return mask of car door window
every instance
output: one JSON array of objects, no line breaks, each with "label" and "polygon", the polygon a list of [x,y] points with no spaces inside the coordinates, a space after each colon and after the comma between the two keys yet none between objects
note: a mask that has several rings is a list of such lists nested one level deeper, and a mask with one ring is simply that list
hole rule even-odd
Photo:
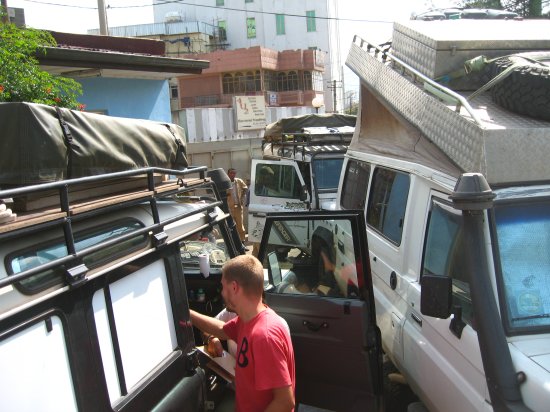
[{"label": "car door window", "polygon": [[256,168],[255,183],[254,194],[258,196],[285,198],[300,198],[301,184],[295,167],[291,165],[277,165],[272,163],[266,164],[259,163]]},{"label": "car door window", "polygon": [[444,203],[433,200],[427,228],[423,261],[422,275],[426,274],[452,277],[452,291],[453,307],[459,306],[462,310],[462,319],[468,324],[472,325],[472,306],[467,271],[466,258],[464,244],[464,233],[461,212]]},{"label": "car door window", "polygon": [[353,160],[349,160],[346,168],[341,195],[341,205],[342,209],[353,210],[353,209],[364,210],[368,185],[370,174],[370,166],[366,163],[360,162]]},{"label": "car door window", "polygon": [[410,184],[410,179],[408,174],[385,168],[376,168],[374,171],[367,211],[367,223],[391,241],[398,245],[400,245]]},{"label": "car door window", "polygon": [[318,221],[304,219],[284,222],[286,231],[292,232],[294,247],[282,249],[280,245],[280,229],[271,231],[266,245],[268,252],[264,265],[276,293],[309,295],[314,296],[327,296],[339,298],[359,298],[359,283],[354,239],[350,221],[334,219]]}]

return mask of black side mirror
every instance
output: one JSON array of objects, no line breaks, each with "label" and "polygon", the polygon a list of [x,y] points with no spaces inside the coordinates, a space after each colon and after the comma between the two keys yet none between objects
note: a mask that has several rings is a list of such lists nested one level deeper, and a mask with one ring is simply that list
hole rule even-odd
[{"label": "black side mirror", "polygon": [[305,202],[308,198],[308,193],[306,185],[304,185],[301,187],[300,196],[300,201]]},{"label": "black side mirror", "polygon": [[452,292],[452,278],[443,276],[427,275],[423,275],[421,282],[421,314],[442,319],[447,319],[451,314]]}]

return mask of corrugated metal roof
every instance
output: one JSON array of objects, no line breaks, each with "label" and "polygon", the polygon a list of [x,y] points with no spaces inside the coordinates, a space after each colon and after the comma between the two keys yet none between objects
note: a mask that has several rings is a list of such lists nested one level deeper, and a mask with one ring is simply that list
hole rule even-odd
[{"label": "corrugated metal roof", "polygon": [[[169,35],[193,33],[203,33],[214,37],[216,27],[207,23],[196,21],[189,21],[187,22],[154,23],[146,24],[125,26],[111,27],[109,29],[109,35],[120,37],[139,37],[157,35]],[[99,35],[99,29],[88,30],[88,34]]]}]

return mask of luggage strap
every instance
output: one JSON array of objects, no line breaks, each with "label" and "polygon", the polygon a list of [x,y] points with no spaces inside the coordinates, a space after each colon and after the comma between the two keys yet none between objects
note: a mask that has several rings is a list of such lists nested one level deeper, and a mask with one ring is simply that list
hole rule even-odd
[{"label": "luggage strap", "polygon": [[64,121],[62,113],[60,108],[56,106],[55,108],[64,138],[64,142],[67,149],[67,174],[66,178],[69,179],[71,178],[73,150],[73,137],[70,130],[69,125]]}]

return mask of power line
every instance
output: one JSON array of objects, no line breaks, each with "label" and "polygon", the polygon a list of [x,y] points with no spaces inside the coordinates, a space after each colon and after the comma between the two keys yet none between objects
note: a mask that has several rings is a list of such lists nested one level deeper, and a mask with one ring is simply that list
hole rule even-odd
[{"label": "power line", "polygon": [[[368,23],[393,23],[393,21],[381,20],[376,20],[354,19],[323,16],[311,16],[295,14],[281,13],[235,8],[197,4],[187,2],[179,0],[165,0],[167,1],[150,4],[144,4],[121,6],[116,6],[108,5],[106,9],[127,9],[134,8],[153,7],[156,5],[177,4],[197,7],[210,8],[230,11],[259,14],[272,15],[282,15],[286,17],[293,17],[311,19],[337,21],[345,22]],[[67,7],[84,9],[97,10],[97,7],[81,6],[70,4],[53,3],[51,2],[35,0],[24,0],[25,2],[62,7]]]}]

